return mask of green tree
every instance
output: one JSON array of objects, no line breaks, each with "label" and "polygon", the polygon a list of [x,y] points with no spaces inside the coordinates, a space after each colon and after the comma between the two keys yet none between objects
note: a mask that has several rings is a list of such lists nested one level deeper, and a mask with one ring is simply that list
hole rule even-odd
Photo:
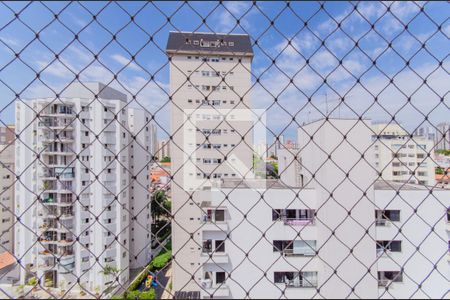
[{"label": "green tree", "polygon": [[444,174],[444,169],[443,168],[439,168],[439,167],[435,169],[435,174],[442,175]]},{"label": "green tree", "polygon": [[152,198],[151,208],[152,216],[155,221],[160,219],[161,218],[169,218],[171,214],[171,203],[168,199],[164,191],[158,191],[156,192],[155,192]]},{"label": "green tree", "polygon": [[439,154],[445,155],[446,156],[450,156],[450,149],[448,150],[443,149],[439,149],[439,150],[434,151]]},{"label": "green tree", "polygon": [[113,277],[113,281],[111,282],[111,286],[113,285],[115,281],[117,276],[120,272],[121,271],[120,269],[110,265],[106,265],[99,273],[101,273],[106,277],[112,276]]},{"label": "green tree", "polygon": [[162,158],[160,162],[162,163],[166,163],[171,162],[171,158],[167,156],[166,156]]}]

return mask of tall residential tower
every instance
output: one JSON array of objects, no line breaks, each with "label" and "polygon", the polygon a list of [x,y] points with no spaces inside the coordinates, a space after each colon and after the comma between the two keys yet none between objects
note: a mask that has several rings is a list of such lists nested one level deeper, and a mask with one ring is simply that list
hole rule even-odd
[{"label": "tall residential tower", "polygon": [[[102,268],[109,266],[117,268],[120,282],[124,283],[128,281],[130,263],[141,265],[149,256],[147,247],[142,257],[130,257],[129,249],[136,249],[131,241],[136,233],[129,233],[131,229],[148,228],[151,220],[143,219],[140,226],[133,226],[133,203],[139,203],[135,209],[148,209],[145,204],[150,204],[146,180],[142,180],[143,187],[136,186],[142,176],[146,177],[147,169],[137,172],[149,163],[150,155],[145,154],[149,134],[145,130],[132,141],[132,135],[141,130],[129,126],[144,126],[145,122],[133,119],[136,112],[128,111],[126,95],[100,83],[74,83],[57,99],[38,99],[16,103],[16,133],[20,135],[20,140],[16,144],[16,174],[21,177],[16,186],[16,215],[21,217],[16,227],[15,255],[21,259],[21,282],[25,282],[31,276],[37,277],[43,285],[65,288],[74,286],[78,280],[83,287],[92,291],[101,291],[116,279],[110,275],[101,275]],[[138,142],[144,143],[142,150],[136,146]],[[138,240],[143,243],[149,239],[144,236]],[[139,170],[134,163],[134,159],[139,159]],[[139,115],[140,120],[146,117]],[[138,249],[144,248],[139,244]]]},{"label": "tall residential tower", "polygon": [[182,291],[198,290],[204,272],[216,266],[210,264],[200,265],[202,241],[207,237],[227,234],[222,230],[209,226],[211,219],[201,217],[206,213],[208,204],[197,194],[201,190],[207,188],[215,181],[228,178],[241,178],[251,176],[253,151],[252,124],[249,112],[250,102],[252,49],[249,35],[177,32],[170,32],[166,51],[170,61],[171,128],[172,190],[173,209],[174,220],[172,224],[173,251],[175,258],[173,265],[174,291]]}]

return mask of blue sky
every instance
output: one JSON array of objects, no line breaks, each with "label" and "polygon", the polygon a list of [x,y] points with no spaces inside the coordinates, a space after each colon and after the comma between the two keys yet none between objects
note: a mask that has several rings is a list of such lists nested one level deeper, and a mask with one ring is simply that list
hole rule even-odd
[{"label": "blue sky", "polygon": [[[139,2],[72,2],[4,2],[0,7],[0,124],[13,123],[15,93],[20,94],[21,99],[51,96],[75,78],[75,73],[79,73],[82,80],[101,81],[130,94],[137,94],[137,100],[131,105],[143,107],[153,113],[161,128],[168,129],[168,63],[164,51],[169,31],[208,31],[250,34],[254,47],[252,102],[255,108],[267,109],[268,125],[273,132],[293,138],[298,125],[321,117],[328,111],[332,116],[353,117],[360,115],[378,121],[390,120],[392,115],[410,131],[424,123],[424,115],[429,115],[427,126],[449,120],[449,93],[450,13],[449,4],[444,2],[420,3],[363,2],[356,5],[348,2],[328,2],[321,8],[320,3],[304,2],[258,2],[256,6],[249,2],[224,2],[224,6],[214,2],[157,2],[153,3]],[[35,73],[41,73],[40,80],[36,80]],[[54,53],[58,53],[59,60],[55,60]],[[160,129],[160,137],[167,135]],[[40,32],[38,41],[34,32]],[[19,52],[20,61],[14,57]],[[118,72],[117,81],[112,77]],[[13,17],[16,12],[20,19]],[[343,96],[344,102],[338,105]]]}]

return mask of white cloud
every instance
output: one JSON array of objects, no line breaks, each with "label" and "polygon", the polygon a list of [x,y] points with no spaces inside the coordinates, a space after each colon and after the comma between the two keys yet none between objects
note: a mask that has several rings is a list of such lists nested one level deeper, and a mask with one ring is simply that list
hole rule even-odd
[{"label": "white cloud", "polygon": [[39,69],[42,73],[43,76],[50,75],[57,77],[61,79],[73,78],[76,75],[70,70],[74,70],[74,68],[70,63],[66,62],[62,63],[58,60],[53,61],[50,65],[50,62],[42,60],[39,60],[35,62],[38,65]]},{"label": "white cloud", "polygon": [[[252,10],[242,18],[243,14],[247,12],[253,4],[251,2],[239,1],[229,1],[224,3],[224,8],[222,8],[221,12],[217,18],[217,24],[214,28],[219,32],[223,32],[227,33],[231,31],[236,26],[242,26],[244,28],[248,28],[250,24],[247,18],[252,14]],[[236,19],[240,19],[240,23],[241,24],[237,25]]]},{"label": "white cloud", "polygon": [[367,20],[375,19],[379,18],[386,10],[386,6],[379,2],[367,1],[366,2],[362,2],[358,4],[358,9],[359,13],[363,15]]},{"label": "white cloud", "polygon": [[14,38],[8,37],[0,37],[0,40],[3,42],[7,45],[11,47],[12,46],[19,46],[20,44],[19,40]]},{"label": "white cloud", "polygon": [[129,59],[119,54],[113,54],[115,55],[111,55],[111,58],[118,63],[123,66],[126,66],[127,69],[131,69],[137,71],[141,71],[142,69],[133,61],[130,60],[132,59]]}]

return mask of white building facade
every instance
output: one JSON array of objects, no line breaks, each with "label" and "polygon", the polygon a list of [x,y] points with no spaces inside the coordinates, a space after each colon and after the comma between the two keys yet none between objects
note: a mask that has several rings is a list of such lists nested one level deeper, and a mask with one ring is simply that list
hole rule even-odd
[{"label": "white building facade", "polygon": [[202,271],[199,267],[201,250],[198,246],[203,238],[198,231],[198,223],[201,210],[199,206],[202,199],[196,197],[195,190],[202,186],[223,178],[239,178],[247,176],[252,173],[253,141],[251,130],[252,122],[249,116],[251,80],[251,65],[253,53],[248,35],[233,35],[204,33],[170,32],[166,51],[170,60],[170,81],[172,134],[170,146],[172,166],[172,210],[174,214],[172,225],[172,245],[175,256],[173,263],[173,283],[174,291],[187,291],[198,290],[198,282],[192,274],[200,275]]},{"label": "white building facade", "polygon": [[145,267],[151,260],[152,253],[151,250],[151,229],[152,221],[151,214],[150,181],[149,175],[150,166],[153,160],[156,131],[156,126],[152,123],[150,114],[144,110],[128,108],[128,118],[130,134],[134,136],[130,145],[129,154],[130,168],[129,172],[131,177],[129,214],[130,224],[130,268],[133,269]]},{"label": "white building facade", "polygon": [[436,165],[434,155],[434,144],[433,140],[420,136],[415,136],[411,137],[407,132],[398,125],[394,124],[378,124],[372,126],[373,130],[374,150],[375,159],[374,166],[381,175],[382,178],[389,181],[413,183],[431,186],[435,185],[435,169]]},{"label": "white building facade", "polygon": [[6,251],[12,253],[14,252],[14,224],[15,220],[14,209],[14,194],[15,170],[14,166],[15,162],[15,157],[14,140],[9,144],[0,144],[0,208],[1,212],[0,223],[0,252]]},{"label": "white building facade", "polygon": [[[448,279],[450,275],[447,244],[450,229],[446,212],[450,202],[449,191],[435,189],[432,196],[424,185],[404,184],[377,180],[377,174],[370,164],[373,159],[371,133],[368,121],[350,120],[321,120],[299,128],[300,154],[302,161],[300,173],[304,176],[304,184],[300,186],[287,186],[280,181],[242,180],[226,180],[210,190],[197,191],[197,199],[203,199],[200,205],[202,210],[198,227],[203,240],[197,246],[202,251],[196,267],[202,272],[196,276],[202,298],[326,298],[445,298],[448,292]],[[314,144],[306,137],[314,133]],[[367,160],[360,159],[363,152],[367,153]]]},{"label": "white building facade", "polygon": [[[141,169],[149,159],[143,152],[135,147],[130,151],[130,145],[147,141],[148,133],[138,134],[136,141],[131,141],[131,134],[135,134],[142,121],[129,120],[136,112],[128,111],[126,95],[100,83],[74,83],[57,99],[39,99],[16,103],[16,133],[21,135],[21,141],[16,144],[16,174],[20,175],[20,181],[16,185],[16,214],[21,217],[20,224],[16,225],[16,253],[25,268],[21,269],[21,282],[26,282],[27,278],[34,276],[44,285],[62,288],[77,288],[77,278],[82,288],[100,293],[117,279],[112,276],[102,275],[103,267],[110,266],[119,270],[118,279],[122,284],[128,281],[130,264],[140,264],[141,260],[130,257],[130,251],[134,246],[130,240],[131,216],[133,212],[129,204],[139,203],[139,208],[149,201],[145,177],[147,171],[133,173],[134,157],[139,158],[138,164]],[[144,185],[143,189],[137,187],[137,180]],[[143,258],[147,258],[148,250],[144,249]],[[143,224],[145,228],[150,221],[146,220]]]},{"label": "white building facade", "polygon": [[436,127],[436,150],[449,150],[450,148],[450,123],[446,123],[445,122],[438,124]]}]

